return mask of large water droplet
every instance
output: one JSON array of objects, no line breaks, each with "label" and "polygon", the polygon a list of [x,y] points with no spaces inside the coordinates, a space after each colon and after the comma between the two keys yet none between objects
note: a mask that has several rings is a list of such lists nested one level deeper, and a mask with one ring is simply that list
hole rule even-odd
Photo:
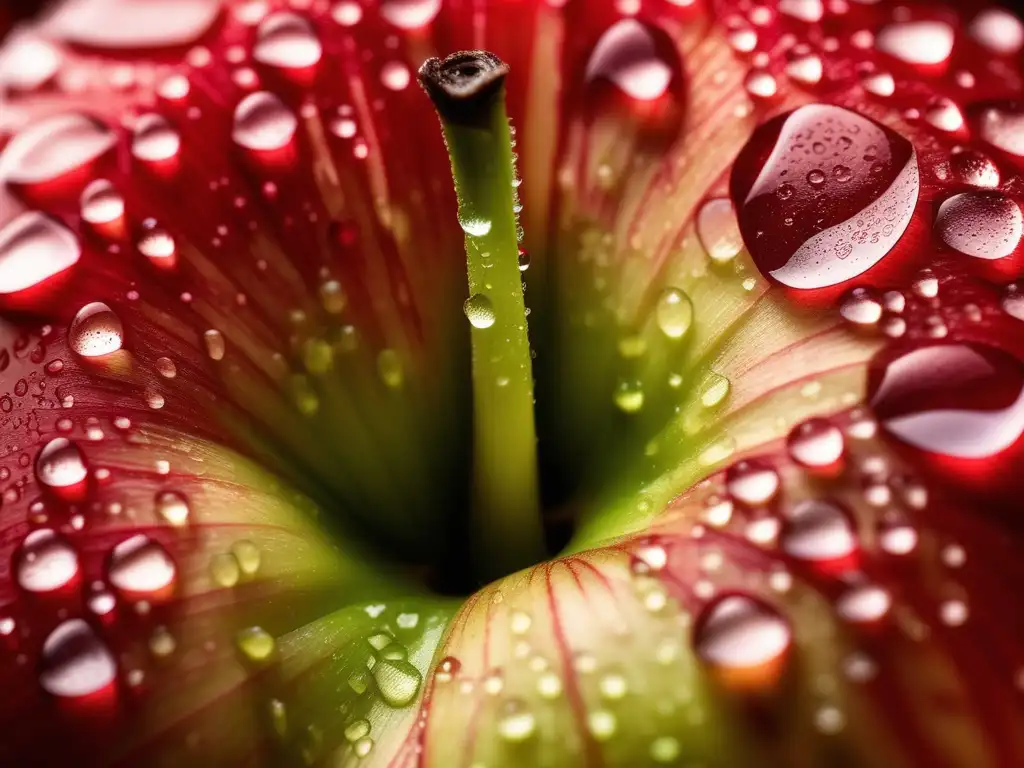
[{"label": "large water droplet", "polygon": [[269,151],[282,148],[293,138],[298,122],[296,116],[276,95],[262,91],[250,94],[241,100],[235,109],[232,136],[235,142],[248,149]]},{"label": "large water droplet", "polygon": [[420,673],[411,663],[403,659],[392,660],[388,659],[382,659],[375,664],[372,671],[374,679],[377,684],[381,696],[388,705],[394,707],[404,707],[409,705],[418,693],[422,680]]},{"label": "large water droplet", "polygon": [[185,45],[199,38],[213,23],[222,8],[219,0],[122,0],[116,3],[109,0],[78,0],[56,6],[43,24],[47,32],[70,42],[91,47],[115,49],[137,49]]},{"label": "large water droplet", "polygon": [[836,609],[839,616],[847,621],[857,623],[867,623],[876,621],[885,616],[891,605],[891,596],[885,589],[873,584],[859,584],[845,591],[837,600]]},{"label": "large water droplet", "polygon": [[46,488],[61,496],[73,497],[78,495],[79,486],[84,483],[87,477],[87,469],[85,458],[77,444],[66,438],[58,437],[50,440],[40,451],[36,458],[35,471],[38,482]]},{"label": "large water droplet", "polygon": [[796,426],[787,436],[787,448],[792,459],[803,467],[814,468],[831,467],[837,463],[843,455],[845,443],[841,430],[827,419],[813,418]]},{"label": "large water droplet", "polygon": [[15,34],[10,35],[0,47],[0,87],[5,87],[24,90],[30,90],[40,87],[56,74],[61,64],[61,52],[47,41],[28,34]]},{"label": "large water droplet", "polygon": [[791,510],[784,521],[780,537],[780,545],[787,554],[802,560],[817,562],[834,561],[851,556],[857,550],[857,541],[850,518],[844,510],[830,501],[811,499],[802,502]]},{"label": "large water droplet", "polygon": [[242,630],[236,635],[236,643],[240,651],[248,662],[255,664],[264,664],[272,658],[276,650],[276,642],[273,636],[260,626],[253,626]]},{"label": "large water droplet", "polygon": [[611,26],[599,39],[592,52],[586,66],[585,78],[588,83],[600,79],[606,79],[631,98],[642,101],[654,100],[665,94],[677,73],[679,65],[673,47],[665,45],[665,32],[635,19],[623,19]]},{"label": "large water droplet", "polygon": [[994,147],[1018,158],[1024,158],[1024,105],[1017,102],[1002,102],[984,105],[979,109],[969,110],[979,136],[985,141]]},{"label": "large water droplet", "polygon": [[165,548],[158,542],[143,534],[137,534],[115,546],[111,551],[107,567],[107,578],[111,585],[119,591],[137,597],[151,595],[164,591],[174,583],[176,574],[176,566]]},{"label": "large water droplet", "polygon": [[122,348],[123,327],[119,318],[110,307],[101,302],[91,302],[80,309],[71,323],[68,335],[68,343],[73,351],[84,357],[95,357],[109,354]]},{"label": "large water droplet", "polygon": [[0,229],[0,295],[11,294],[38,286],[77,263],[81,253],[79,242],[68,229],[54,220],[36,211],[30,211],[22,214]]},{"label": "large water droplet", "polygon": [[982,459],[995,456],[1013,445],[1024,432],[1024,366],[1009,353],[979,343],[939,343],[895,353],[884,352],[873,360],[869,370],[868,385],[869,401],[884,430],[900,441],[921,450],[961,459]]},{"label": "large water droplet", "polygon": [[717,198],[706,201],[700,208],[697,218],[697,233],[702,245],[713,263],[723,264],[730,261],[742,250],[743,242],[739,229],[734,208],[731,201],[725,198]]},{"label": "large water droplet", "polygon": [[731,186],[744,241],[760,271],[791,288],[812,289],[838,284],[859,276],[880,261],[893,247],[911,220],[919,192],[919,176],[915,152],[909,141],[883,126],[844,108],[817,104],[802,107],[758,127],[734,165]]},{"label": "large water droplet", "polygon": [[380,15],[391,24],[402,29],[409,30],[422,27],[432,22],[441,9],[441,0],[383,0],[380,4]]},{"label": "large water droplet", "polygon": [[496,318],[494,308],[490,299],[485,294],[474,294],[467,299],[464,303],[464,312],[467,318],[473,327],[481,329],[489,328],[494,325]]},{"label": "large water droplet", "polygon": [[1020,51],[1024,43],[1024,25],[1016,16],[1001,8],[987,8],[979,13],[971,22],[968,28],[970,36],[989,50],[999,55],[1012,55]]},{"label": "large water droplet", "polygon": [[46,593],[63,588],[72,582],[79,575],[79,562],[77,553],[68,540],[51,529],[45,528],[29,532],[16,553],[14,570],[18,585],[24,590],[34,593]]},{"label": "large water droplet", "polygon": [[41,649],[39,679],[41,686],[51,695],[69,698],[75,698],[95,694],[113,683],[117,675],[117,666],[113,655],[89,625],[83,619],[69,619],[57,626],[46,638]]},{"label": "large water droplet", "polygon": [[704,663],[729,670],[752,669],[779,661],[791,644],[791,631],[789,625],[775,609],[762,602],[744,595],[730,594],[708,604],[698,619],[694,637],[697,653]]},{"label": "large water droplet", "polygon": [[943,242],[961,253],[983,259],[997,259],[1005,257],[1014,251],[1020,242],[1024,220],[1016,202],[999,191],[985,192],[968,192],[954,195],[943,202],[938,211],[935,224],[936,232]]},{"label": "large water droplet", "polygon": [[168,160],[176,156],[180,148],[180,136],[167,120],[159,114],[151,113],[140,116],[136,123],[133,133],[131,148],[132,154],[138,159],[151,162],[156,162]]},{"label": "large water droplet", "polygon": [[322,47],[314,29],[308,20],[294,13],[282,11],[267,16],[259,26],[253,55],[256,60],[268,65],[285,68],[302,68],[312,66],[320,60],[322,53]]},{"label": "large water droplet", "polygon": [[954,33],[952,27],[943,22],[930,20],[921,20],[890,23],[882,28],[875,37],[875,46],[877,50],[912,65],[935,65],[940,64],[948,59],[954,43]]},{"label": "large water droplet", "polygon": [[998,168],[991,159],[977,151],[968,149],[960,149],[959,151],[954,150],[950,160],[950,167],[955,177],[962,183],[977,187],[992,188],[999,186],[1000,182],[1000,173]]},{"label": "large water droplet", "polygon": [[78,168],[98,157],[115,144],[116,136],[108,127],[91,117],[78,113],[64,113],[45,118],[30,124],[17,133],[7,144],[0,155],[0,178],[17,183],[31,184],[49,181]]},{"label": "large water droplet", "polygon": [[677,288],[667,288],[659,298],[655,310],[656,320],[659,327],[666,336],[672,339],[679,339],[686,335],[691,326],[693,319],[693,306],[688,294]]}]

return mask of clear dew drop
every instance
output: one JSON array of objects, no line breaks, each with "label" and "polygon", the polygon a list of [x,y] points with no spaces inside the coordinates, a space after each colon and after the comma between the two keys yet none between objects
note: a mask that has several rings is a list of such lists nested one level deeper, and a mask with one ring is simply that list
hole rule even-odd
[{"label": "clear dew drop", "polygon": [[156,658],[164,659],[172,655],[175,651],[177,646],[177,642],[173,634],[165,626],[158,626],[150,636],[148,646],[151,654]]},{"label": "clear dew drop", "polygon": [[15,558],[15,575],[18,585],[27,592],[39,594],[58,590],[70,584],[79,575],[79,561],[77,553],[68,540],[52,529],[44,528],[30,532],[23,541]]},{"label": "clear dew drop", "polygon": [[656,33],[661,31],[635,19],[622,19],[607,29],[597,42],[586,65],[585,79],[588,83],[601,79],[609,81],[629,97],[638,101],[651,101],[659,98],[667,92],[673,80],[676,62],[671,61],[661,47]]},{"label": "clear dew drop", "polygon": [[725,198],[714,198],[704,203],[699,210],[697,218],[697,232],[699,240],[713,263],[722,264],[732,261],[742,249],[743,241],[738,226],[735,212],[732,202]]},{"label": "clear dew drop", "polygon": [[780,535],[780,545],[786,553],[798,559],[815,562],[831,561],[850,556],[857,548],[857,539],[850,519],[846,512],[833,502],[810,498],[798,504],[786,515]]},{"label": "clear dew drop", "polygon": [[733,594],[725,596],[707,605],[698,621],[694,638],[697,654],[704,663],[727,669],[753,668],[779,660],[788,649],[792,640],[790,626],[775,609],[762,602],[744,595]]},{"label": "clear dew drop", "polygon": [[162,592],[174,584],[177,571],[176,567],[167,550],[158,542],[143,534],[137,534],[116,545],[111,551],[107,567],[107,580],[117,591],[137,596],[151,595]]},{"label": "clear dew drop", "polygon": [[951,26],[941,21],[927,20],[895,22],[885,26],[876,34],[875,45],[877,50],[894,57],[907,64],[925,66],[941,64],[949,58],[954,42],[954,32]]},{"label": "clear dew drop", "polygon": [[247,95],[239,102],[234,111],[232,137],[237,144],[248,149],[258,151],[271,151],[283,148],[293,139],[298,123],[296,115],[275,95],[266,91],[261,91]]},{"label": "clear dew drop", "polygon": [[536,719],[533,713],[525,703],[517,699],[510,699],[503,705],[503,712],[498,722],[498,733],[506,741],[514,743],[524,742],[534,735],[536,728]]},{"label": "clear dew drop", "polygon": [[59,70],[62,60],[61,52],[54,46],[45,40],[29,34],[19,34],[15,32],[11,34],[0,48],[0,87],[24,90],[34,90],[49,81]]},{"label": "clear dew drop", "polygon": [[131,145],[131,153],[140,160],[151,162],[157,162],[169,160],[177,155],[180,149],[180,136],[174,127],[161,115],[154,113],[148,113],[138,118],[133,133]]},{"label": "clear dew drop", "polygon": [[310,22],[300,15],[285,11],[280,11],[266,16],[259,26],[257,32],[257,37],[253,50],[253,56],[257,61],[270,66],[285,68],[303,68],[312,66],[318,63],[322,54],[322,47],[319,39]]},{"label": "clear dew drop", "polygon": [[464,302],[463,310],[467,318],[472,326],[479,329],[484,329],[489,328],[494,325],[496,318],[494,308],[492,302],[486,295],[478,293],[471,296]]},{"label": "clear dew drop", "polygon": [[90,48],[137,51],[141,49],[183,46],[197,40],[213,23],[221,11],[221,4],[215,0],[147,0],[143,2],[121,2],[113,3],[102,0],[64,4],[54,8],[45,21],[45,28],[51,34],[61,39]]},{"label": "clear dew drop", "polygon": [[787,449],[791,458],[800,465],[810,468],[830,467],[840,460],[845,448],[845,441],[839,428],[826,419],[814,418],[800,424],[791,431],[787,439]]},{"label": "clear dew drop", "polygon": [[251,626],[238,632],[235,639],[238,648],[245,660],[253,664],[262,664],[267,662],[273,657],[276,650],[276,642],[273,636],[260,626]]},{"label": "clear dew drop", "polygon": [[954,150],[950,160],[950,167],[956,179],[965,184],[983,188],[994,188],[999,186],[1001,178],[999,169],[989,157],[974,150],[966,149]]},{"label": "clear dew drop", "polygon": [[977,116],[976,123],[978,134],[985,142],[1002,151],[1019,158],[1024,156],[1024,108],[1014,102],[1007,102],[988,107]]},{"label": "clear dew drop", "polygon": [[823,66],[821,58],[817,54],[811,53],[796,57],[787,64],[785,71],[789,78],[804,85],[815,85],[820,82],[823,75]]},{"label": "clear dew drop", "polygon": [[331,18],[338,24],[344,27],[349,27],[354,26],[362,20],[363,16],[363,11],[361,5],[353,0],[342,0],[333,5],[331,11]]},{"label": "clear dew drop", "polygon": [[401,91],[407,88],[411,80],[411,74],[409,69],[404,63],[397,61],[388,61],[382,66],[380,74],[381,81],[384,86],[390,90],[395,91]]},{"label": "clear dew drop", "polygon": [[669,288],[662,292],[657,302],[655,313],[657,324],[664,335],[672,339],[679,339],[685,336],[692,325],[694,312],[692,303],[688,295],[678,288]]},{"label": "clear dew drop", "polygon": [[120,318],[109,306],[101,302],[92,302],[81,308],[76,314],[69,328],[68,341],[70,348],[77,354],[84,357],[96,357],[106,355],[120,350],[123,342],[123,328]]},{"label": "clear dew drop", "polygon": [[613,403],[623,412],[629,414],[636,413],[642,409],[645,397],[642,385],[638,380],[624,380],[620,381],[613,394]]},{"label": "clear dew drop", "polygon": [[651,741],[648,752],[653,761],[660,764],[665,764],[674,763],[678,758],[681,753],[681,746],[677,738],[670,736],[659,736]]},{"label": "clear dew drop", "polygon": [[43,643],[40,656],[39,682],[43,689],[52,695],[64,698],[77,698],[97,693],[115,682],[117,674],[117,666],[114,656],[90,626],[83,619],[69,619],[58,625],[47,637]]},{"label": "clear dew drop", "polygon": [[874,292],[866,288],[855,288],[843,296],[840,305],[840,315],[849,323],[860,326],[872,326],[877,324],[881,318],[883,309],[882,302]]},{"label": "clear dew drop", "polygon": [[749,72],[745,78],[744,82],[744,86],[748,94],[753,97],[763,99],[774,97],[778,90],[778,84],[774,76],[769,72],[762,70],[754,69]]},{"label": "clear dew drop", "polygon": [[491,231],[492,223],[490,219],[477,216],[464,204],[459,206],[458,219],[461,227],[466,234],[477,237],[482,237],[486,235]]},{"label": "clear dew drop", "polygon": [[21,214],[6,224],[0,231],[0,295],[12,294],[42,285],[55,276],[77,263],[81,254],[79,242],[70,230],[52,219],[36,211],[29,211]]},{"label": "clear dew drop", "polygon": [[408,661],[404,659],[382,659],[373,666],[372,674],[382,698],[391,707],[400,708],[410,705],[419,691],[422,681],[422,677],[419,671]]},{"label": "clear dew drop", "polygon": [[988,260],[1004,258],[1014,251],[1020,243],[1024,221],[1019,205],[1006,195],[996,191],[959,193],[943,201],[936,215],[935,230],[939,238],[948,246],[965,255]]},{"label": "clear dew drop", "polygon": [[403,30],[409,30],[421,28],[431,23],[438,14],[442,5],[441,0],[382,0],[379,11],[381,16],[389,23]]},{"label": "clear dew drop", "polygon": [[169,266],[173,264],[176,256],[177,250],[176,244],[172,236],[166,230],[154,225],[149,227],[139,240],[137,246],[140,252],[158,266]]},{"label": "clear dew drop", "polygon": [[76,169],[81,168],[104,153],[116,143],[116,135],[110,128],[91,117],[78,113],[63,113],[32,122],[16,134],[0,152],[0,178],[19,184],[35,184],[50,181]]},{"label": "clear dew drop", "polygon": [[592,736],[599,742],[607,741],[615,735],[618,725],[616,716],[612,712],[602,709],[597,709],[588,711],[587,720],[587,727]]},{"label": "clear dew drop", "polygon": [[726,490],[733,499],[749,506],[758,506],[766,504],[773,500],[779,490],[780,482],[779,476],[775,469],[766,463],[756,460],[744,460],[733,465],[726,471]]},{"label": "clear dew drop", "polygon": [[242,539],[232,544],[231,549],[231,553],[234,557],[242,574],[247,577],[252,577],[258,572],[262,561],[262,554],[260,549],[252,541]]},{"label": "clear dew drop", "polygon": [[103,179],[96,179],[88,184],[84,189],[80,198],[80,209],[83,220],[95,225],[107,224],[118,220],[123,216],[125,208],[124,199],[109,180]]},{"label": "clear dew drop", "polygon": [[174,527],[182,527],[188,524],[191,516],[191,510],[187,500],[183,495],[175,491],[164,491],[157,494],[155,501],[156,511],[161,520]]},{"label": "clear dew drop", "polygon": [[211,558],[209,568],[211,578],[217,586],[224,588],[231,588],[238,584],[241,577],[241,569],[235,555],[227,551],[227,553],[217,553]]},{"label": "clear dew drop", "polygon": [[1004,312],[1013,317],[1024,322],[1024,294],[1019,285],[1015,283],[1010,283],[1004,290],[1001,300],[1001,306]]},{"label": "clear dew drop", "polygon": [[893,95],[895,91],[895,83],[894,79],[890,73],[882,71],[874,71],[864,74],[861,78],[861,86],[868,92],[875,96],[885,98]]},{"label": "clear dew drop", "polygon": [[35,467],[36,478],[41,485],[58,495],[66,495],[86,480],[88,472],[84,455],[76,443],[66,438],[58,437],[50,440],[40,451],[36,458]]}]

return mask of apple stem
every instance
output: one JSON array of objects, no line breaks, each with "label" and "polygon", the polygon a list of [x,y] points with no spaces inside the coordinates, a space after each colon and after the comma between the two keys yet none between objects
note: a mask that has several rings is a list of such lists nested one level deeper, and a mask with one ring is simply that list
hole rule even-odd
[{"label": "apple stem", "polygon": [[418,76],[439,114],[450,159],[459,205],[459,220],[465,233],[469,293],[464,310],[470,323],[474,411],[472,542],[474,575],[486,581],[544,560],[546,552],[540,511],[531,353],[519,259],[514,157],[511,132],[506,111],[504,80],[509,68],[491,52],[458,52],[442,60],[431,58],[422,65]]}]

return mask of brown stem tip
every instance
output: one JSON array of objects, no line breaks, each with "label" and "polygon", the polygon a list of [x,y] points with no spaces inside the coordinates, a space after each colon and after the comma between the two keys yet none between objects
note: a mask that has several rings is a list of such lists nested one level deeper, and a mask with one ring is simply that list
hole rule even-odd
[{"label": "brown stem tip", "polygon": [[460,51],[452,54],[443,59],[433,58],[427,59],[421,66],[418,73],[420,83],[431,99],[443,119],[463,123],[479,121],[488,111],[492,96],[500,91],[509,68],[499,57],[487,51]]}]

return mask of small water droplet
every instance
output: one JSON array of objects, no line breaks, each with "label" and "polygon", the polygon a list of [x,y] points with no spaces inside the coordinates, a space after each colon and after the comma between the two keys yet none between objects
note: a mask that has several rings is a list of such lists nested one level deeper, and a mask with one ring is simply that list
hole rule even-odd
[{"label": "small water droplet", "polygon": [[13,219],[0,229],[0,296],[16,293],[43,285],[52,278],[77,263],[81,253],[79,242],[68,229],[54,220],[38,212],[28,211]]},{"label": "small water droplet", "polygon": [[726,488],[730,496],[740,502],[749,506],[759,506],[769,503],[777,494],[780,484],[780,478],[775,469],[763,461],[755,460],[744,460],[733,465],[726,471]]},{"label": "small water droplet", "polygon": [[714,198],[704,203],[699,210],[697,218],[697,231],[699,240],[713,263],[723,264],[732,261],[743,247],[743,241],[739,230],[735,212],[731,201],[725,198]]},{"label": "small water droplet", "polygon": [[235,638],[237,647],[247,661],[254,664],[263,664],[267,662],[273,657],[276,650],[276,642],[272,635],[259,626],[252,626],[239,631]]},{"label": "small water droplet", "polygon": [[225,588],[231,588],[238,584],[241,574],[241,570],[237,560],[233,554],[229,553],[218,553],[213,556],[210,561],[210,575],[216,585]]},{"label": "small water droplet", "polygon": [[990,260],[1003,258],[1013,252],[1020,243],[1024,221],[1020,208],[1014,200],[996,191],[959,193],[943,201],[939,208],[935,223],[935,232],[945,244],[961,253],[978,258]]},{"label": "small water droplet", "polygon": [[855,325],[870,326],[877,324],[881,318],[883,309],[881,302],[873,290],[865,288],[855,288],[843,297],[840,306],[840,314],[847,321]]},{"label": "small water droplet", "polygon": [[755,669],[780,661],[790,646],[792,638],[789,625],[773,607],[745,595],[730,594],[707,605],[698,620],[694,636],[697,653],[704,663],[727,670]]},{"label": "small water droplet", "polygon": [[40,450],[35,463],[35,471],[38,483],[60,496],[67,498],[75,498],[79,495],[88,473],[84,456],[77,444],[66,438],[61,437],[52,439]]},{"label": "small water droplet", "polygon": [[656,307],[656,319],[659,327],[666,336],[672,339],[679,339],[686,335],[693,321],[693,308],[692,303],[688,295],[678,288],[667,288],[662,293],[658,300]]},{"label": "small water droplet", "polygon": [[432,22],[441,9],[441,0],[383,0],[380,4],[380,15],[389,23],[404,30],[411,30],[426,26]]},{"label": "small water droplet", "polygon": [[11,138],[0,154],[0,177],[18,184],[36,184],[50,181],[83,166],[102,155],[116,143],[116,135],[110,128],[91,117],[75,112],[66,112],[30,123]]},{"label": "small water droplet", "polygon": [[786,515],[780,535],[780,545],[786,553],[798,559],[822,563],[843,559],[853,554],[857,548],[857,539],[850,519],[846,512],[833,502],[810,498],[798,504]]},{"label": "small water droplet", "polygon": [[622,380],[618,385],[613,394],[613,401],[618,408],[625,413],[635,413],[642,409],[644,402],[644,394],[642,386],[640,382],[635,380]]},{"label": "small water droplet", "polygon": [[840,460],[845,448],[845,442],[841,431],[827,419],[813,418],[800,424],[791,431],[787,439],[787,448],[792,460],[805,467],[812,468],[830,467]]},{"label": "small water droplet", "polygon": [[525,703],[517,699],[512,699],[505,702],[502,715],[498,722],[498,734],[507,741],[515,743],[524,742],[534,735],[536,724],[535,716]]},{"label": "small water droplet", "polygon": [[162,520],[174,527],[180,527],[188,524],[191,512],[188,502],[182,494],[174,491],[164,491],[157,494],[155,502],[157,513]]},{"label": "small water droplet", "polygon": [[131,146],[132,154],[138,159],[151,162],[157,162],[169,160],[178,154],[180,147],[180,136],[167,120],[159,114],[150,113],[139,117],[134,129]]},{"label": "small water droplet", "polygon": [[422,678],[419,672],[409,661],[402,659],[384,659],[377,662],[373,668],[372,673],[382,698],[389,706],[397,708],[408,706],[413,701],[420,689]]},{"label": "small water droplet", "polygon": [[174,584],[177,570],[173,561],[165,548],[158,542],[143,534],[137,534],[115,546],[110,553],[107,569],[107,578],[111,585],[120,592],[127,593],[134,597],[153,596],[166,590]]},{"label": "small water droplet", "polygon": [[80,207],[82,218],[89,223],[97,225],[108,224],[121,218],[124,213],[124,199],[109,180],[103,179],[96,179],[85,187],[80,198]]},{"label": "small water droplet", "polygon": [[203,339],[207,354],[209,358],[215,361],[223,360],[226,350],[226,344],[222,333],[219,330],[211,329],[204,332]]},{"label": "small water droplet", "polygon": [[837,600],[836,609],[839,616],[846,621],[856,623],[867,623],[874,622],[885,616],[891,605],[891,597],[885,589],[873,584],[860,584],[847,589]]},{"label": "small water droplet", "polygon": [[947,60],[952,50],[954,39],[954,31],[949,25],[941,21],[927,20],[893,22],[883,27],[875,37],[876,50],[894,57],[907,64],[924,66],[937,65]]},{"label": "small water droplet", "polygon": [[58,625],[46,638],[41,648],[39,679],[41,686],[52,695],[65,698],[78,698],[94,694],[113,684],[117,675],[117,666],[113,655],[88,624],[81,619],[69,619]]},{"label": "small water droplet", "polygon": [[15,575],[19,586],[30,593],[46,593],[64,588],[77,578],[79,571],[79,561],[77,553],[66,538],[51,529],[43,528],[30,532],[24,539],[15,556]]}]

